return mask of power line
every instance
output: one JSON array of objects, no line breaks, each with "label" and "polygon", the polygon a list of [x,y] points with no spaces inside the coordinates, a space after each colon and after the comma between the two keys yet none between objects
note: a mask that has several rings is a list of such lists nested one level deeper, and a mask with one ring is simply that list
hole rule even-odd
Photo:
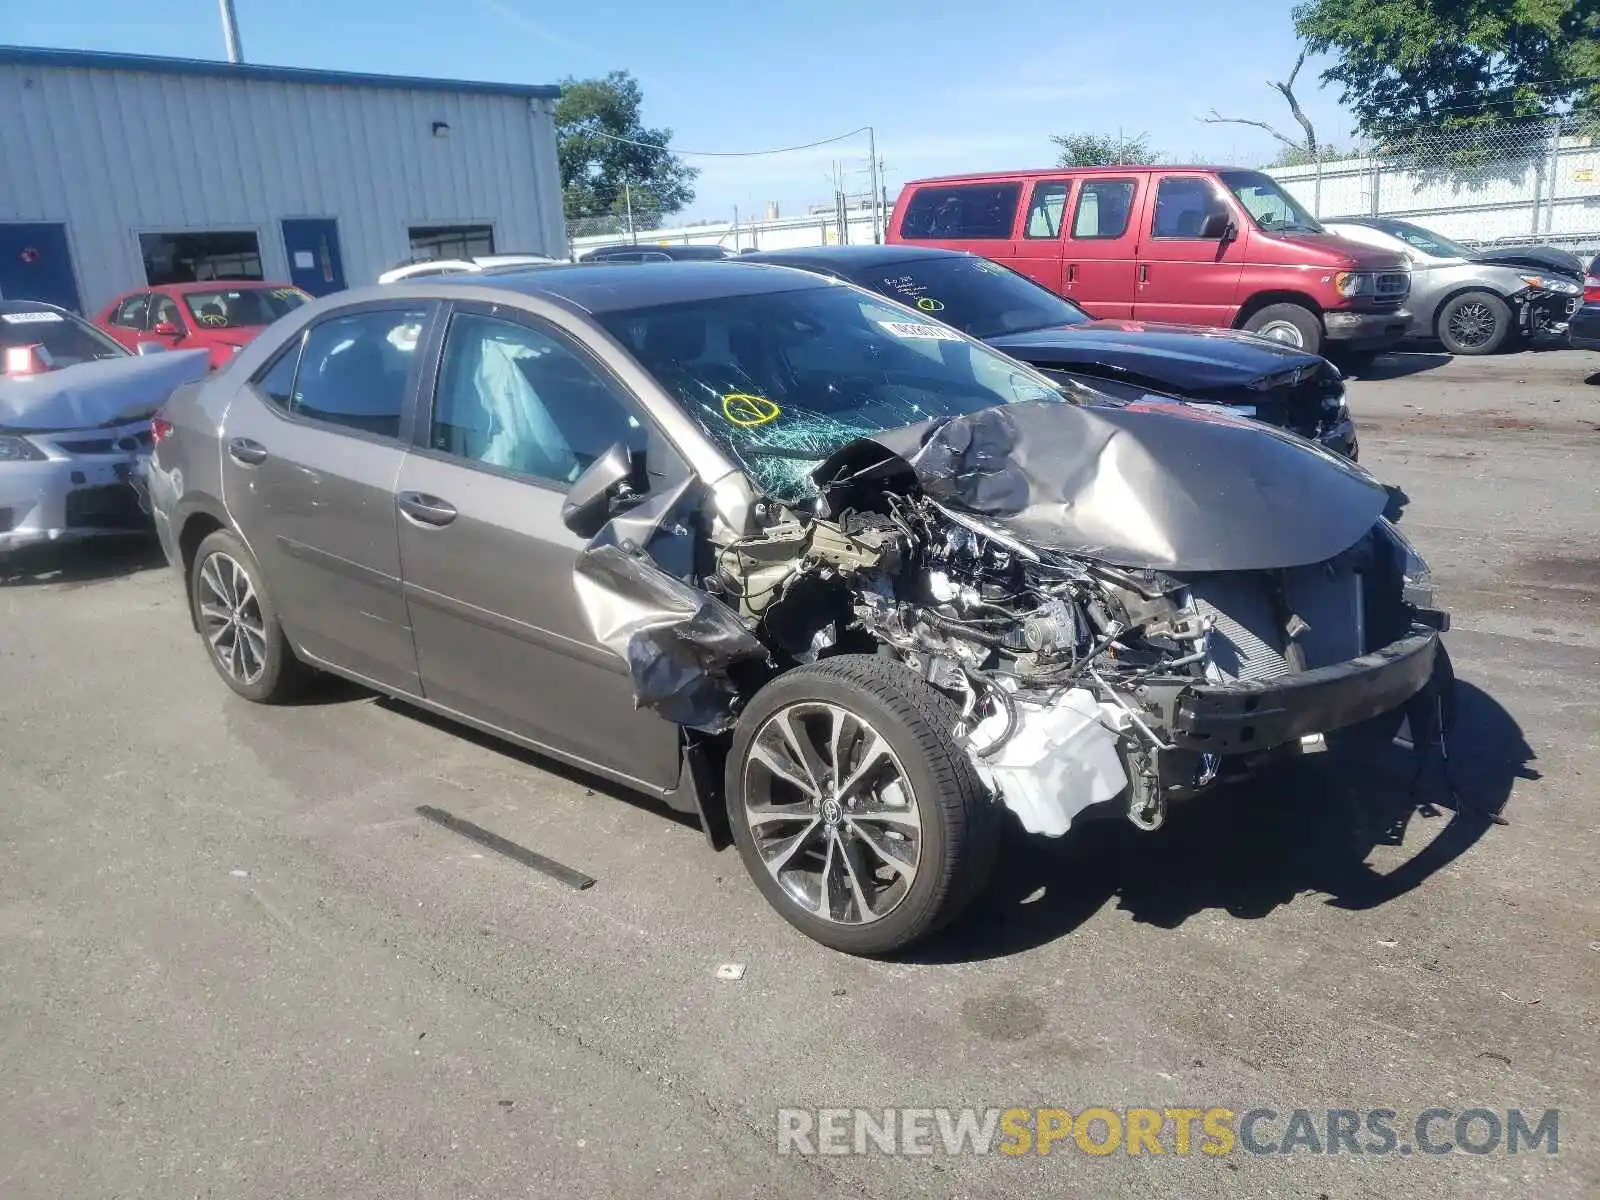
[{"label": "power line", "polygon": [[683,150],[655,143],[650,143],[594,131],[590,135],[615,142],[657,150],[661,150],[677,156],[730,158],[763,156],[809,149],[827,145],[870,132],[871,127],[864,126],[836,136],[804,144],[771,149],[748,151],[705,151]]}]

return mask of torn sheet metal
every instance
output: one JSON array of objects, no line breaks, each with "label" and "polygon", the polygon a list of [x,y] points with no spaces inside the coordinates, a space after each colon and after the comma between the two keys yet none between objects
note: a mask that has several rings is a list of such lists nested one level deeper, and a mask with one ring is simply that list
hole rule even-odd
[{"label": "torn sheet metal", "polygon": [[[1115,706],[1099,702],[1091,692],[1074,687],[1049,706],[1018,698],[1015,702],[1016,722],[1009,739],[990,757],[976,757],[979,768],[1028,833],[1057,837],[1065,835],[1077,814],[1092,805],[1113,799],[1127,787],[1128,779],[1118,747],[1118,729],[1128,727],[1128,716]],[[1007,718],[1000,713],[977,726],[971,740],[979,747],[998,735]]]},{"label": "torn sheet metal", "polygon": [[1354,544],[1370,530],[1387,504],[1387,492],[1366,470],[1279,430],[1198,406],[1150,402],[1108,408],[1026,401],[890,430],[839,451],[815,473],[825,490],[847,476],[909,470],[930,499],[986,517],[1025,543],[1122,567],[1180,572],[1271,570],[1325,561]]},{"label": "torn sheet metal", "polygon": [[0,379],[0,428],[16,431],[53,431],[82,429],[130,423],[150,417],[181,384],[204,377],[209,367],[209,352],[197,350],[89,361],[36,375]]},{"label": "torn sheet metal", "polygon": [[723,732],[734,724],[733,703],[738,693],[727,672],[732,663],[767,657],[767,651],[733,610],[710,594],[687,583],[664,568],[687,574],[692,566],[693,530],[687,521],[694,504],[692,480],[654,496],[608,523],[579,555],[574,573],[578,598],[597,641],[628,663],[636,707],[650,709],[672,723],[707,732]]}]

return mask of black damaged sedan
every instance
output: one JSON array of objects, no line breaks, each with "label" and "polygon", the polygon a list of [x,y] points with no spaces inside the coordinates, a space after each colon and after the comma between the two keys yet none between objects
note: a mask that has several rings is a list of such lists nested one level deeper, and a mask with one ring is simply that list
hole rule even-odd
[{"label": "black damaged sedan", "polygon": [[844,279],[911,306],[1044,371],[1076,377],[1123,400],[1140,400],[1153,392],[1226,409],[1297,433],[1353,460],[1359,456],[1356,432],[1346,404],[1342,376],[1332,364],[1314,354],[1240,331],[1093,317],[1072,302],[990,260],[962,252],[903,246],[844,246],[762,252],[743,255],[739,261],[784,265]]}]

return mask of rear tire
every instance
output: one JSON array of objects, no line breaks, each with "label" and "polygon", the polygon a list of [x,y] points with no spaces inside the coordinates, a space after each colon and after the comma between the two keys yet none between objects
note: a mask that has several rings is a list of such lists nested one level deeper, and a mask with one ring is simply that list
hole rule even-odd
[{"label": "rear tire", "polygon": [[1290,303],[1280,303],[1266,306],[1255,313],[1243,323],[1242,329],[1304,350],[1312,354],[1321,354],[1324,337],[1321,322],[1315,313],[1301,305]]},{"label": "rear tire", "polygon": [[206,537],[196,550],[190,575],[190,598],[195,623],[205,643],[209,660],[225,683],[240,696],[257,703],[281,703],[295,696],[313,672],[295,656],[265,589],[260,567],[241,540],[229,530],[217,530]]},{"label": "rear tire", "polygon": [[1498,351],[1505,345],[1512,329],[1511,308],[1499,297],[1489,291],[1468,291],[1453,298],[1441,307],[1437,320],[1437,336],[1450,353],[1460,355],[1486,355]]},{"label": "rear tire", "polygon": [[953,740],[959,714],[953,703],[902,665],[878,656],[843,655],[785,673],[757,693],[739,720],[727,762],[726,793],[730,826],[742,859],[760,891],[788,922],[824,945],[855,955],[884,954],[904,948],[949,922],[983,889],[995,860],[999,831],[996,807],[969,757]]}]

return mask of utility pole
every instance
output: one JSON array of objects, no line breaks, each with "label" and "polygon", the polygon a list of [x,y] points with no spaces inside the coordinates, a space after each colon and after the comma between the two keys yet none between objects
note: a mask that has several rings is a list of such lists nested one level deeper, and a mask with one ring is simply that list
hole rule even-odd
[{"label": "utility pole", "polygon": [[243,62],[242,49],[233,0],[219,0],[219,7],[223,28],[228,62],[236,64]]},{"label": "utility pole", "polygon": [[637,239],[635,231],[631,201],[631,185],[625,181],[624,185],[627,228],[630,244],[637,245]]},{"label": "utility pole", "polygon": [[883,239],[879,216],[879,170],[875,144],[875,132],[872,126],[868,126],[867,130],[869,145],[871,200],[871,218],[874,244],[881,244]]}]

